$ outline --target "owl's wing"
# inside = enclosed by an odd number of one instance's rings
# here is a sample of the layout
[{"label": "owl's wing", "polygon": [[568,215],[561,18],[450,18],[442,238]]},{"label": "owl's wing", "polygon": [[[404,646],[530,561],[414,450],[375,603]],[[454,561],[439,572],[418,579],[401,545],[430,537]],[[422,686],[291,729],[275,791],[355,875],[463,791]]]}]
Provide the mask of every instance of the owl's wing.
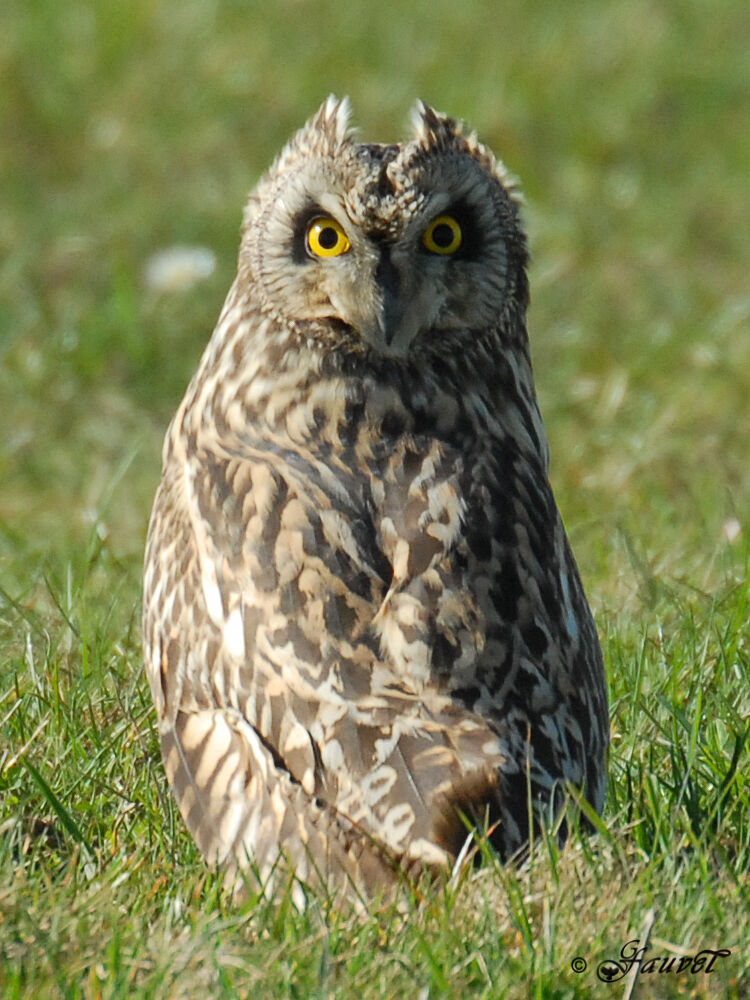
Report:
[{"label": "owl's wing", "polygon": [[506,858],[527,841],[530,803],[537,817],[555,815],[564,804],[568,782],[582,791],[598,811],[603,807],[608,718],[601,653],[591,613],[547,476],[543,450],[524,446],[517,433],[477,439],[467,453],[442,441],[402,439],[391,455],[385,474],[373,478],[379,540],[392,568],[392,581],[377,617],[383,654],[399,675],[450,693],[454,706],[464,706],[467,718],[481,717],[496,735],[501,753],[492,760],[497,769],[498,792],[486,800],[499,824],[493,841]]},{"label": "owl's wing", "polygon": [[253,454],[204,449],[166,471],[155,506],[147,555],[145,636],[149,649],[148,670],[159,715],[165,764],[182,812],[203,854],[210,860],[241,865],[245,853],[265,872],[283,845],[298,871],[344,872],[358,884],[385,882],[392,858],[447,863],[466,831],[454,809],[485,801],[493,788],[502,751],[481,717],[457,710],[451,699],[422,689],[384,663],[379,645],[389,642],[372,625],[378,614],[386,620],[395,597],[388,576],[393,570],[378,544],[373,522],[345,485],[319,481],[328,474],[267,450]]},{"label": "owl's wing", "polygon": [[[520,447],[517,436],[497,439],[467,467],[463,493],[467,497],[465,555],[483,613],[486,645],[473,667],[474,684],[468,683],[455,663],[448,665],[456,698],[489,718],[507,748],[508,765],[503,769],[504,815],[526,817],[529,800],[549,818],[564,802],[568,782],[582,791],[598,812],[603,806],[606,777],[605,757],[609,739],[609,720],[601,652],[596,630],[568,539],[538,450]],[[504,851],[515,849],[512,837]]]},{"label": "owl's wing", "polygon": [[[156,705],[165,771],[186,824],[207,862],[225,867],[230,875],[248,867],[256,872],[260,883],[269,890],[287,860],[300,879],[372,894],[393,880],[393,860],[327,802],[310,794],[310,780],[301,781],[302,769],[311,765],[310,738],[295,721],[290,686],[264,662],[265,671],[254,674],[254,632],[274,602],[257,580],[241,570],[241,554],[227,545],[225,530],[234,531],[231,512],[224,523],[219,516],[221,485],[215,466],[200,481],[213,495],[205,494],[176,463],[167,467],[154,504],[147,547],[144,589],[144,635],[147,673]],[[270,649],[284,617],[276,610],[268,621]],[[266,515],[268,495],[260,492],[258,502]]]}]

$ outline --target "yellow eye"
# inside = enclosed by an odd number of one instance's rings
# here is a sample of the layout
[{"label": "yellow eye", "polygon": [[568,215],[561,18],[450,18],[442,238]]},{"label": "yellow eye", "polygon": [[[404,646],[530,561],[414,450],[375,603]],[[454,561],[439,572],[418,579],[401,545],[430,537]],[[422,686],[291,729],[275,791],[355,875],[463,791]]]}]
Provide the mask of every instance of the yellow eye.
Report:
[{"label": "yellow eye", "polygon": [[460,247],[462,242],[462,231],[458,222],[454,217],[447,215],[442,215],[435,218],[428,226],[423,237],[423,243],[427,250],[435,254],[448,255],[455,253]]},{"label": "yellow eye", "polygon": [[321,216],[314,219],[307,228],[307,247],[314,256],[325,258],[335,257],[346,253],[350,248],[350,242],[343,229],[336,220],[328,216]]}]

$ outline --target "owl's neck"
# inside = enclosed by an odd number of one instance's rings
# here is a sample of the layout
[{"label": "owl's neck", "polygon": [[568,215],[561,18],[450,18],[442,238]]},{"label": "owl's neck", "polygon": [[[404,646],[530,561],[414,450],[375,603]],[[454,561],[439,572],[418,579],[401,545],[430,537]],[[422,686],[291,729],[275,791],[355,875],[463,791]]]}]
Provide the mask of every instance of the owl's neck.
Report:
[{"label": "owl's neck", "polygon": [[378,357],[370,351],[338,349],[321,337],[321,331],[311,328],[281,329],[273,318],[244,314],[241,305],[230,295],[217,327],[172,424],[172,434],[225,439],[267,438],[277,443],[325,449],[346,446],[363,426],[376,440],[391,439],[404,433],[439,438],[461,449],[475,446],[478,439],[507,439],[547,467],[547,441],[538,408],[523,324],[516,341],[503,347],[489,338],[474,341],[471,350],[448,344],[403,361]]}]

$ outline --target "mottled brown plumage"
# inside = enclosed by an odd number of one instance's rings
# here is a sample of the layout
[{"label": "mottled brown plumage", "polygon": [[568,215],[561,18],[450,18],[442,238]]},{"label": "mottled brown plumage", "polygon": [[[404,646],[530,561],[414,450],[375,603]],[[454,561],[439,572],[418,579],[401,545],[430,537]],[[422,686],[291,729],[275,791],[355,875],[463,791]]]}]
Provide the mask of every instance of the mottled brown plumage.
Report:
[{"label": "mottled brown plumage", "polygon": [[236,278],[210,343],[166,436],[163,475],[153,509],[146,556],[144,630],[146,665],[156,705],[167,775],[187,824],[205,858],[234,872],[248,870],[270,887],[280,854],[301,880],[368,897],[385,890],[405,871],[451,866],[467,835],[465,817],[489,824],[496,847],[507,858],[528,841],[529,814],[555,816],[569,781],[600,811],[603,803],[609,719],[597,635],[548,480],[547,443],[535,396],[525,327],[527,254],[515,190],[501,164],[459,124],[419,104],[412,141],[392,146],[358,145],[347,130],[348,104],[331,98],[286,147],[248,201]]}]

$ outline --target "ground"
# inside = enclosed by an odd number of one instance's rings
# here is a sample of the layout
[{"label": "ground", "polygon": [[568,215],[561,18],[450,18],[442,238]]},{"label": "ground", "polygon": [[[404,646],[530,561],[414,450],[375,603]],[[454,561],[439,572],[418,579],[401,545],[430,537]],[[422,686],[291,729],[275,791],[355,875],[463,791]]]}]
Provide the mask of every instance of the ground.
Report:
[{"label": "ground", "polygon": [[[686,958],[706,949],[729,949],[708,974],[699,967],[643,972],[636,996],[749,996],[750,875],[749,627],[750,441],[750,90],[747,71],[750,11],[744,0],[583,0],[575,4],[423,0],[398,8],[356,0],[280,0],[275,5],[241,0],[36,0],[6,0],[0,42],[0,414],[0,994],[5,998],[67,997],[563,998],[623,996],[625,979],[602,982],[595,969],[640,935],[649,909],[656,911],[647,958]],[[140,571],[147,516],[158,479],[161,437],[216,318],[233,273],[243,197],[279,147],[329,91],[350,94],[365,137],[386,140],[402,135],[409,107],[418,96],[471,122],[524,184],[532,252],[530,329],[537,381],[553,454],[552,479],[602,636],[611,698],[613,736],[607,809],[595,837],[575,833],[564,852],[543,841],[522,871],[503,870],[491,861],[448,891],[355,919],[316,899],[301,916],[284,897],[229,908],[215,877],[205,871],[167,793],[140,655]],[[203,246],[216,256],[214,272],[183,291],[160,291],[146,280],[150,256],[174,245]]]}]

